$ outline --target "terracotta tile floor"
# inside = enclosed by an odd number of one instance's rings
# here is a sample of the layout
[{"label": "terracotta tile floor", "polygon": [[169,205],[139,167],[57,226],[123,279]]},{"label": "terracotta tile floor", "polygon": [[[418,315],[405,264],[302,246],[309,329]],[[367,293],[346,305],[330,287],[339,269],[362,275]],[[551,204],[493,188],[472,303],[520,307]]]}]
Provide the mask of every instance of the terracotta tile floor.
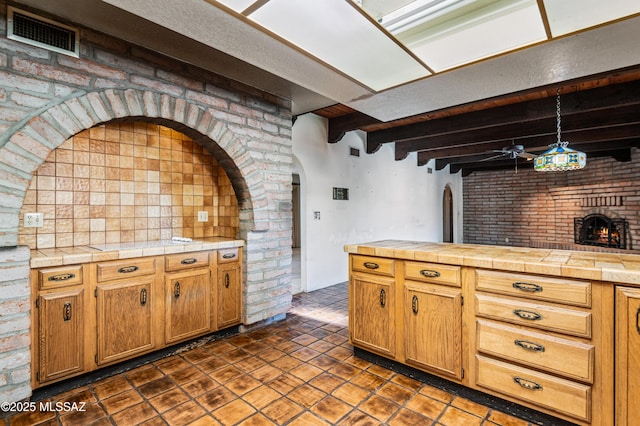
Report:
[{"label": "terracotta tile floor", "polygon": [[347,338],[347,284],[340,284],[329,288],[295,296],[287,319],[247,333],[225,338],[52,397],[53,402],[86,402],[85,412],[39,412],[16,415],[3,421],[10,425],[290,425],[294,426],[333,425],[501,425],[520,426],[527,422],[481,405],[355,357]]}]

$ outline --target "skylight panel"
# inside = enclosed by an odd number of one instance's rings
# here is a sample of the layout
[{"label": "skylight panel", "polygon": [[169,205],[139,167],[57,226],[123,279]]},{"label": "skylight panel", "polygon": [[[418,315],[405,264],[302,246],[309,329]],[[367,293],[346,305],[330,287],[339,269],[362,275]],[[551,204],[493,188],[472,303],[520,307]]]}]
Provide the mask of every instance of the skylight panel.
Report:
[{"label": "skylight panel", "polygon": [[552,34],[555,37],[567,34],[595,26],[621,18],[640,13],[640,1],[636,0],[610,0],[606,1],[598,0],[543,0]]}]

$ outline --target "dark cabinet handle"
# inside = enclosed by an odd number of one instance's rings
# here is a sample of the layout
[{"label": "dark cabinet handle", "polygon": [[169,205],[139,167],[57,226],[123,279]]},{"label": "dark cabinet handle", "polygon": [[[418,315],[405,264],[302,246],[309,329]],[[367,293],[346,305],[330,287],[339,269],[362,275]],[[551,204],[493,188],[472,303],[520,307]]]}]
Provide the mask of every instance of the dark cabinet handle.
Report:
[{"label": "dark cabinet handle", "polygon": [[136,271],[139,269],[138,266],[126,266],[128,267],[123,267],[118,269],[118,273],[131,273]]},{"label": "dark cabinet handle", "polygon": [[377,263],[373,262],[365,262],[364,264],[365,268],[370,269],[378,269],[379,267],[379,265]]},{"label": "dark cabinet handle", "polygon": [[534,321],[542,319],[542,315],[536,312],[525,310],[517,309],[512,312],[521,319]]},{"label": "dark cabinet handle", "polygon": [[418,307],[419,300],[416,294],[412,298],[412,312],[415,314],[417,314],[419,310],[419,305]]},{"label": "dark cabinet handle", "polygon": [[174,285],[174,298],[177,299],[180,297],[181,291],[181,287],[179,281],[176,281]]},{"label": "dark cabinet handle", "polygon": [[71,273],[66,273],[62,274],[59,274],[48,277],[48,281],[52,281],[56,282],[69,280],[75,278],[75,274]]},{"label": "dark cabinet handle", "polygon": [[224,282],[225,288],[229,288],[230,286],[230,277],[228,273],[226,273],[225,276],[225,284]]},{"label": "dark cabinet handle", "polygon": [[381,289],[380,292],[379,300],[380,302],[380,306],[384,308],[386,304],[386,293],[384,289]]},{"label": "dark cabinet handle", "polygon": [[526,350],[534,352],[542,352],[546,351],[544,346],[531,341],[516,339],[515,341],[514,339],[514,344]]},{"label": "dark cabinet handle", "polygon": [[542,390],[543,386],[533,381],[519,377],[514,377],[513,379],[515,383],[516,383],[522,387],[529,390]]},{"label": "dark cabinet handle", "polygon": [[147,302],[147,290],[144,288],[143,288],[140,293],[140,304],[141,306],[145,306]]},{"label": "dark cabinet handle", "polygon": [[437,278],[441,276],[440,272],[433,270],[421,270],[420,273],[423,276],[429,278]]},{"label": "dark cabinet handle", "polygon": [[223,255],[223,259],[231,259],[236,257],[236,254],[234,253],[227,253]]},{"label": "dark cabinet handle", "polygon": [[515,282],[512,284],[513,288],[526,292],[530,292],[533,293],[537,292],[541,292],[543,291],[543,287],[539,285],[533,283],[519,282]]},{"label": "dark cabinet handle", "polygon": [[640,307],[639,307],[636,313],[636,328],[638,333],[640,334]]},{"label": "dark cabinet handle", "polygon": [[197,262],[197,259],[195,258],[187,258],[182,260],[181,259],[181,264],[186,265],[188,265],[193,264]]},{"label": "dark cabinet handle", "polygon": [[71,320],[72,316],[72,306],[70,302],[66,302],[63,307],[63,320],[66,322]]}]

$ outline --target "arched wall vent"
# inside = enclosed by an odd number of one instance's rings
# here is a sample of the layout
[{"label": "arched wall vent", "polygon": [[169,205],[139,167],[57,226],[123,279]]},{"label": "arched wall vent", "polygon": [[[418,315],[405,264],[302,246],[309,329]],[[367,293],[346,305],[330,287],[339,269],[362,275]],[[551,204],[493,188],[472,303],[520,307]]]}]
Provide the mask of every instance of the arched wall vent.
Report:
[{"label": "arched wall vent", "polygon": [[76,29],[22,10],[9,7],[8,11],[7,34],[8,38],[75,57],[79,57],[79,31]]}]

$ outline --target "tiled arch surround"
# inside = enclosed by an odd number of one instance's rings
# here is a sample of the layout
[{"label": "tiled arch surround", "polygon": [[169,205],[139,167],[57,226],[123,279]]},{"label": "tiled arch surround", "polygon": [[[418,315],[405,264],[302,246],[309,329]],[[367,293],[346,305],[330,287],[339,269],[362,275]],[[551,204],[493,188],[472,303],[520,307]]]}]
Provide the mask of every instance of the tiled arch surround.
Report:
[{"label": "tiled arch surround", "polygon": [[[240,209],[240,237],[246,241],[244,292],[244,323],[249,324],[284,314],[291,303],[291,115],[289,102],[204,71],[174,61],[89,30],[83,30],[81,37],[81,57],[76,59],[21,44],[4,37],[0,38],[0,209],[0,401],[17,401],[30,395],[30,357],[29,248],[17,245],[20,211],[33,174],[53,150],[78,132],[112,121],[138,119],[155,123],[178,130],[204,146],[215,156],[228,175],[235,189]],[[0,0],[0,27],[5,25],[5,4]]]}]

